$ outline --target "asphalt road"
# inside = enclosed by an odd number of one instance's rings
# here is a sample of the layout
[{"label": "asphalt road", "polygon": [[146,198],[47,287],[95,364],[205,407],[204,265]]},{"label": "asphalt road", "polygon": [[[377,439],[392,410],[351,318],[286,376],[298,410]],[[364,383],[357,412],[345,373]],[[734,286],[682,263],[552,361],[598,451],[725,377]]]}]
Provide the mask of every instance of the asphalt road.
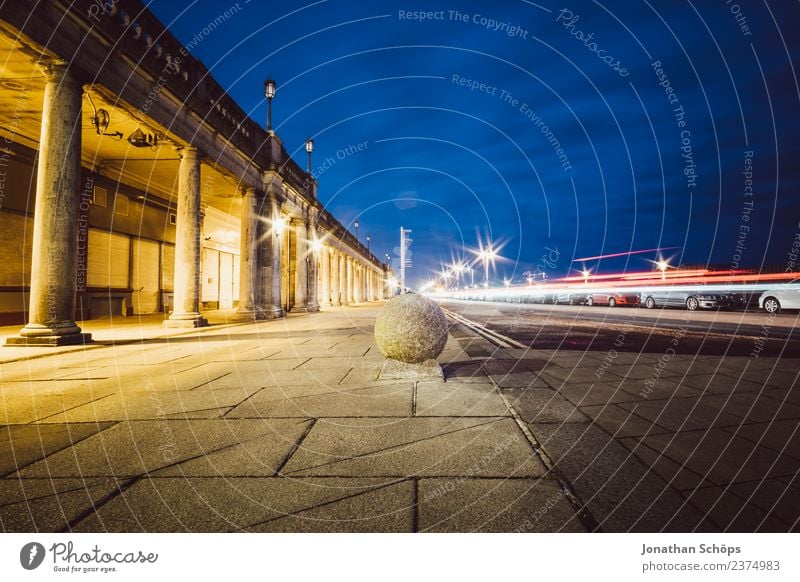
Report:
[{"label": "asphalt road", "polygon": [[675,309],[648,310],[643,307],[615,307],[524,304],[441,300],[441,305],[514,340],[534,348],[600,351],[605,352],[613,348],[620,352],[661,353],[670,348],[681,354],[789,357],[800,358],[800,314],[790,313],[771,315],[764,312],[690,311]]}]

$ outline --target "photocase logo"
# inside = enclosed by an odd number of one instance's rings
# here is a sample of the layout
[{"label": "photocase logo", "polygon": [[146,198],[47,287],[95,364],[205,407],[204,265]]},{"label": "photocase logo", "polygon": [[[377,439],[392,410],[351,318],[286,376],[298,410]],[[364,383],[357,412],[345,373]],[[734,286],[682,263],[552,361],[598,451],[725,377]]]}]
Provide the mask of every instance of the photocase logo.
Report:
[{"label": "photocase logo", "polygon": [[33,570],[40,566],[45,557],[45,549],[43,545],[37,542],[30,542],[23,546],[20,552],[20,562],[23,568],[27,570]]}]

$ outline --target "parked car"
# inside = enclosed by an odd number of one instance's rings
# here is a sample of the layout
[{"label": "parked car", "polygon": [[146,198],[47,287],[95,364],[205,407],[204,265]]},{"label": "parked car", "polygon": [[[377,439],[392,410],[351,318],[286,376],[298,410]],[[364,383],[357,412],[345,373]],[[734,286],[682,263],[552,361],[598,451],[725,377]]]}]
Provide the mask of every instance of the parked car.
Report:
[{"label": "parked car", "polygon": [[555,296],[554,303],[558,304],[581,305],[585,304],[588,298],[588,294],[564,293],[560,293]]},{"label": "parked car", "polygon": [[664,290],[654,290],[641,293],[641,301],[648,309],[652,309],[656,307],[680,307],[693,311],[699,308],[710,309],[735,307],[737,303],[730,294],[718,293],[698,293],[694,291]]},{"label": "parked car", "polygon": [[[763,309],[769,313],[778,313],[784,309],[800,309],[800,285],[793,287],[786,287],[770,289],[761,294],[758,300],[759,309]],[[791,282],[800,284],[800,278]]]},{"label": "parked car", "polygon": [[639,303],[639,294],[616,292],[618,293],[593,293],[587,297],[585,304],[590,306],[595,305],[608,305],[610,308],[618,305],[635,305]]}]

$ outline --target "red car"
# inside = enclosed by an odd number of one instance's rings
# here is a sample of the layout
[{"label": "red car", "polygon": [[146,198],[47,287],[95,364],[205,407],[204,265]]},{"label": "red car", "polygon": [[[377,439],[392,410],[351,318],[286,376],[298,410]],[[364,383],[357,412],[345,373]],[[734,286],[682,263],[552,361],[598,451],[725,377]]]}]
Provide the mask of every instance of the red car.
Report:
[{"label": "red car", "polygon": [[586,301],[586,305],[608,305],[610,308],[618,305],[635,305],[639,303],[639,294],[626,294],[617,292],[619,293],[594,293],[589,296]]}]

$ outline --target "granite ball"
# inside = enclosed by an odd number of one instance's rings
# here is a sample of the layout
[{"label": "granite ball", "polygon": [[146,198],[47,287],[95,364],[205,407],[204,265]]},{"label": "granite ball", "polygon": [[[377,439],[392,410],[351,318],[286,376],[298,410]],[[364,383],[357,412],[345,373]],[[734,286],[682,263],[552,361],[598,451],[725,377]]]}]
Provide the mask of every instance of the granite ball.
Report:
[{"label": "granite ball", "polygon": [[445,314],[436,302],[426,297],[415,294],[404,294],[389,300],[379,314],[375,323],[375,338],[380,351],[388,358],[407,363],[418,363],[437,358],[444,348],[448,335],[448,326]]}]

